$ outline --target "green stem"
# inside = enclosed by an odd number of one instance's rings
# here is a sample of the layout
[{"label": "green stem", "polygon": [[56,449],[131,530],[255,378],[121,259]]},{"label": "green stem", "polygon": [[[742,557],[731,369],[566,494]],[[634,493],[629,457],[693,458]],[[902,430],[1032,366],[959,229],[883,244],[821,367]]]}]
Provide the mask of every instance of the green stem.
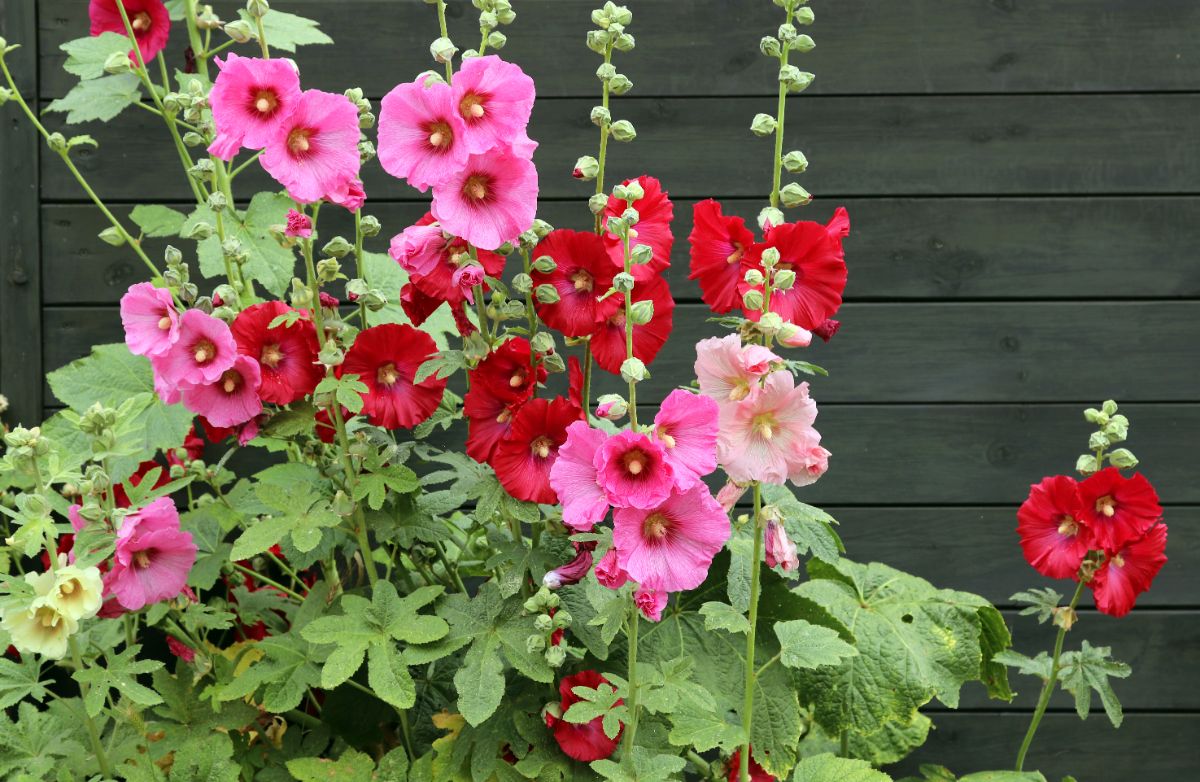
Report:
[{"label": "green stem", "polygon": [[[624,292],[625,337],[626,347],[626,359],[634,358],[633,345],[632,296],[632,290]],[[627,384],[629,389],[628,404],[628,411],[632,429],[636,430],[638,426],[637,414],[636,381],[631,381]],[[623,238],[624,271],[627,275],[631,273],[631,258],[628,231]]]},{"label": "green stem", "polygon": [[742,715],[742,724],[745,736],[740,755],[740,782],[750,782],[749,762],[751,754],[750,742],[756,675],[754,664],[763,539],[763,522],[761,488],[757,481],[753,485],[753,500],[754,504],[753,529],[754,541],[752,559],[749,611],[748,615],[749,625],[747,632],[745,660],[745,676]]},{"label": "green stem", "polygon": [[263,59],[270,59],[270,55],[269,48],[264,28],[263,21],[261,16],[255,16],[256,31]]},{"label": "green stem", "polygon": [[456,587],[459,591],[465,594],[467,591],[464,583],[462,580],[457,567],[451,564],[448,558],[443,545],[440,541],[435,541],[433,544],[439,560]]},{"label": "green stem", "polygon": [[[190,45],[197,64],[197,71],[207,82],[208,74],[208,59],[217,52],[209,52],[201,40],[198,27],[196,26],[197,10],[197,0],[185,0],[185,20]],[[228,43],[232,44],[232,40]]]},{"label": "green stem", "polygon": [[[437,0],[437,10],[440,34],[441,37],[449,39],[448,28],[446,18],[446,4],[444,0]],[[445,63],[445,78],[447,83],[452,82],[453,72],[453,65],[451,59]]]},{"label": "green stem", "polygon": [[628,710],[628,719],[625,729],[622,753],[622,760],[627,763],[632,762],[632,752],[635,742],[639,716],[637,674],[638,633],[641,615],[637,605],[631,594],[630,604],[631,614],[627,629],[628,651],[628,666],[627,670],[628,692],[627,706]]},{"label": "green stem", "polygon": [[[354,214],[355,236],[355,253],[357,276],[369,287],[369,281],[363,247],[364,239],[361,221],[361,209],[355,209]],[[367,309],[365,301],[361,298],[359,303],[360,327],[365,330],[369,327]]]},{"label": "green stem", "polygon": [[[780,204],[781,181],[787,87],[784,83],[780,82],[778,89],[775,141],[773,168],[772,190],[770,196],[770,203],[772,207],[778,208]],[[780,56],[780,68],[788,65],[790,51],[788,45],[784,43]],[[786,9],[786,23],[791,25],[794,9],[790,3]]]},{"label": "green stem", "polygon": [[242,565],[236,562],[231,562],[233,568],[273,588],[277,589],[287,595],[301,602],[305,599],[304,596],[267,576]]},{"label": "green stem", "polygon": [[[601,194],[605,192],[604,186],[607,149],[610,132],[610,121],[604,118],[600,125],[600,134],[599,151],[597,160],[598,164],[595,194]],[[607,112],[610,102],[610,87],[609,82],[606,78],[602,83],[602,106]],[[600,235],[603,231],[602,213],[595,216],[595,232]],[[606,65],[611,63],[613,47],[610,43],[605,50],[604,61]]]},{"label": "green stem", "polygon": [[245,168],[255,161],[263,154],[263,149],[255,152],[245,161],[231,171],[228,177],[229,181],[231,181],[237,177]]},{"label": "green stem", "polygon": [[589,416],[590,420],[592,406],[591,393],[591,386],[593,363],[593,359],[590,347],[590,336],[584,339],[583,346],[584,350],[582,399],[585,415]]},{"label": "green stem", "polygon": [[[526,313],[528,328],[527,337],[531,344],[538,330],[539,321],[534,304],[535,293],[532,286],[525,296],[526,302]],[[523,271],[527,277],[532,274],[531,251],[522,250]],[[537,376],[538,362],[538,354],[531,350],[530,369],[536,379]],[[537,390],[536,380],[532,387],[532,396],[536,398]]]},{"label": "green stem", "polygon": [[[100,735],[93,719],[82,706],[85,725],[91,745],[101,771],[104,777],[113,777],[112,767],[100,739]],[[68,643],[73,662],[77,671],[84,671],[82,658],[76,638],[73,636],[68,639]],[[81,694],[86,700],[90,687],[86,682],[79,682]]]},{"label": "green stem", "polygon": [[[1059,628],[1054,647],[1049,678],[1044,682],[1034,714],[1017,756],[1016,771],[1020,773],[1023,769],[1025,759],[1057,683],[1060,666],[1060,659],[1068,623],[1064,622]],[[1068,617],[1072,614],[1082,595],[1086,582],[1081,578],[1070,603],[1067,612]]]}]

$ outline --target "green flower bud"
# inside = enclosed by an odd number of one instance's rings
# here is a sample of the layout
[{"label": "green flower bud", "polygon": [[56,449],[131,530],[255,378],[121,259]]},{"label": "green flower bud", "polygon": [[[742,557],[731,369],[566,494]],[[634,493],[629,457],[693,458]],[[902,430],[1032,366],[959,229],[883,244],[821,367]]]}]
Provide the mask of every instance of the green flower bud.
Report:
[{"label": "green flower bud", "polygon": [[598,174],[599,170],[599,164],[597,159],[589,155],[583,155],[576,162],[572,174],[574,178],[584,181],[593,181]]},{"label": "green flower bud", "polygon": [[590,114],[590,120],[596,126],[601,127],[611,122],[611,112],[606,107],[598,105],[592,108]]},{"label": "green flower bud", "polygon": [[806,89],[811,83],[815,77],[812,73],[801,71],[793,65],[787,65],[780,68],[778,80],[785,85],[790,92],[800,92]]},{"label": "green flower bud", "polygon": [[215,227],[209,223],[201,221],[194,224],[188,231],[184,238],[200,241],[204,240],[212,236],[215,231]]},{"label": "green flower bud", "polygon": [[215,169],[212,160],[208,158],[201,158],[188,170],[188,174],[195,180],[201,182],[211,181],[215,172]]},{"label": "green flower bud", "polygon": [[328,367],[335,367],[341,365],[345,359],[345,354],[333,339],[328,339],[318,357],[320,363]]},{"label": "green flower bud", "polygon": [[607,81],[613,78],[617,73],[615,66],[607,62],[601,64],[596,71],[596,77],[602,81]]},{"label": "green flower bud", "polygon": [[526,600],[523,605],[524,611],[529,614],[540,612],[542,605],[541,601],[537,594]]},{"label": "green flower bud", "polygon": [[430,47],[430,54],[435,61],[441,64],[450,63],[458,49],[448,37],[440,37],[433,41]]},{"label": "green flower bud", "polygon": [[[627,223],[620,217],[613,217],[606,220],[605,227],[607,232],[617,237],[623,237],[628,233],[629,227]],[[614,196],[616,192],[614,189]]]},{"label": "green flower bud", "polygon": [[524,295],[528,295],[533,289],[533,284],[530,275],[523,273],[518,273],[513,279],[511,284],[514,291],[519,294]]},{"label": "green flower bud", "polygon": [[531,349],[537,354],[548,353],[555,350],[555,342],[553,334],[547,331],[539,331],[531,338]]},{"label": "green flower bud", "polygon": [[528,637],[526,643],[527,652],[531,654],[541,653],[546,648],[546,641],[543,635],[533,634]]},{"label": "green flower bud", "polygon": [[554,615],[553,618],[554,629],[564,629],[571,626],[573,618],[568,611],[559,609]]},{"label": "green flower bud", "polygon": [[601,55],[606,54],[609,38],[608,34],[602,30],[592,30],[587,33],[586,45],[589,49]]},{"label": "green flower bud", "polygon": [[481,32],[485,33],[497,27],[499,23],[498,19],[494,13],[490,11],[483,11],[479,16],[479,21]]},{"label": "green flower bud", "polygon": [[375,115],[368,111],[366,112],[361,112],[359,116],[359,125],[360,129],[369,129],[375,126],[376,119]]},{"label": "green flower bud", "polygon": [[8,47],[7,41],[4,37],[0,36],[0,54],[7,53]]},{"label": "green flower bud", "polygon": [[102,231],[98,234],[99,238],[107,244],[117,247],[124,245],[126,241],[124,232],[120,229],[114,226],[110,226]]},{"label": "green flower bud", "polygon": [[9,89],[4,87],[0,87],[0,106],[4,105],[12,98],[14,93]]},{"label": "green flower bud", "polygon": [[779,57],[781,54],[781,45],[779,40],[772,36],[764,36],[760,41],[759,47],[762,54],[769,57]]},{"label": "green flower bud", "polygon": [[627,293],[633,290],[635,285],[635,279],[631,274],[624,272],[620,272],[613,277],[613,288],[620,293]]},{"label": "green flower bud", "polygon": [[620,367],[620,373],[625,382],[630,383],[636,383],[651,377],[644,363],[639,359],[634,357],[624,360]]},{"label": "green flower bud", "polygon": [[796,275],[794,271],[787,269],[776,271],[773,280],[773,288],[783,291],[791,290],[796,280]]},{"label": "green flower bud", "polygon": [[1108,423],[1108,416],[1099,410],[1093,408],[1089,408],[1084,411],[1084,417],[1088,422],[1102,426]]},{"label": "green flower bud", "polygon": [[381,230],[381,225],[379,219],[372,215],[366,215],[361,218],[360,225],[361,231],[364,237],[373,237],[379,234]]},{"label": "green flower bud", "polygon": [[241,241],[236,238],[231,237],[221,244],[223,256],[235,262],[241,262],[245,260],[247,256]]},{"label": "green flower bud", "polygon": [[344,257],[352,251],[354,247],[350,242],[343,237],[339,236],[334,236],[322,249],[323,254],[339,259]]},{"label": "green flower bud", "polygon": [[640,244],[633,247],[631,251],[631,265],[644,265],[650,263],[653,258],[653,249],[648,245]]},{"label": "green flower bud", "polygon": [[540,613],[535,619],[534,625],[537,630],[543,633],[549,633],[553,628],[553,621],[551,616],[546,613]]},{"label": "green flower bud", "polygon": [[1127,418],[1123,415],[1117,414],[1112,416],[1102,429],[1105,435],[1107,435],[1111,442],[1119,442],[1127,439],[1129,423]]},{"label": "green flower bud", "polygon": [[236,43],[246,43],[253,39],[256,35],[254,27],[244,20],[236,20],[225,24],[223,28],[226,34]]},{"label": "green flower bud", "polygon": [[341,273],[340,262],[335,258],[327,258],[319,260],[316,266],[316,270],[318,278],[321,282],[332,282],[337,279]]},{"label": "green flower bud", "polygon": [[1129,449],[1122,448],[1114,450],[1109,456],[1111,463],[1115,466],[1122,469],[1130,469],[1137,466],[1139,461]]},{"label": "green flower bud", "polygon": [[795,40],[797,35],[796,27],[789,23],[784,23],[779,26],[777,33],[777,37],[781,43],[789,43]]},{"label": "green flower bud", "polygon": [[228,202],[224,193],[220,191],[215,191],[208,196],[208,206],[215,212],[220,212],[225,210],[228,206]]},{"label": "green flower bud", "polygon": [[542,366],[550,373],[559,373],[564,372],[566,368],[562,356],[557,353],[551,353],[544,356],[542,360]]},{"label": "green flower bud", "polygon": [[[621,213],[621,218],[627,225],[632,226],[636,225],[640,219],[640,215],[638,211],[632,207],[628,207]],[[632,194],[629,199],[633,200]]]},{"label": "green flower bud", "polygon": [[629,92],[634,87],[633,83],[628,77],[620,73],[618,73],[609,80],[609,88],[611,93],[615,95],[623,95]]},{"label": "green flower bud", "polygon": [[765,277],[758,269],[750,269],[745,274],[743,279],[748,284],[752,286],[761,286],[765,281]]},{"label": "green flower bud", "polygon": [[531,229],[539,240],[546,237],[548,235],[554,230],[553,226],[543,219],[538,218],[534,220]]},{"label": "green flower bud", "polygon": [[1119,408],[1117,404],[1114,400],[1107,400],[1102,403],[1102,412],[1107,415],[1111,416],[1116,414]]},{"label": "green flower bud", "polygon": [[815,48],[815,43],[811,37],[807,35],[798,35],[790,44],[790,49],[802,53],[806,53]]},{"label": "green flower bud", "polygon": [[630,34],[623,32],[617,36],[613,44],[614,48],[619,51],[626,52],[630,51],[635,48],[635,38]]},{"label": "green flower bud", "polygon": [[1098,472],[1099,466],[1095,456],[1091,454],[1083,454],[1078,457],[1076,464],[1076,471],[1085,476]]},{"label": "green flower bud", "polygon": [[775,133],[777,128],[777,121],[773,116],[763,113],[757,113],[754,118],[751,125],[751,129],[754,134],[761,137],[769,136]]},{"label": "green flower bud", "polygon": [[608,195],[601,193],[597,193],[590,197],[588,202],[589,210],[594,214],[600,214],[607,208],[608,200]]},{"label": "green flower bud", "polygon": [[622,26],[626,26],[631,23],[633,17],[632,13],[627,7],[616,5],[610,1],[605,3],[604,8],[609,14],[613,22]]},{"label": "green flower bud", "polygon": [[782,330],[784,323],[782,316],[774,312],[767,312],[762,314],[756,326],[758,331],[769,336],[774,336]]},{"label": "green flower bud", "polygon": [[626,415],[628,411],[628,403],[623,397],[617,394],[605,394],[598,397],[598,402],[596,415],[607,420],[618,420]]},{"label": "green flower bud", "polygon": [[205,145],[206,141],[202,135],[198,133],[188,131],[182,138],[185,145],[191,148],[195,148]]},{"label": "green flower bud", "polygon": [[791,173],[803,173],[807,168],[808,162],[804,154],[797,149],[786,154],[782,159],[783,166]]},{"label": "green flower bud", "polygon": [[[624,199],[631,203],[642,199],[645,195],[644,189],[641,184],[639,179],[633,179],[623,186],[625,195]],[[614,193],[617,191],[614,188]]]},{"label": "green flower bud", "polygon": [[536,258],[533,263],[533,268],[540,273],[547,274],[555,271],[557,265],[553,258],[547,255],[543,255]]},{"label": "green flower bud", "polygon": [[104,71],[109,74],[119,74],[131,72],[132,68],[132,63],[127,52],[115,52],[106,58],[104,65]]},{"label": "green flower bud", "polygon": [[760,258],[764,267],[769,269],[777,265],[780,259],[780,254],[778,249],[774,247],[767,247],[762,252]]},{"label": "green flower bud", "polygon": [[47,144],[51,150],[57,153],[65,153],[68,149],[68,144],[64,135],[55,131],[49,135],[47,139]]},{"label": "green flower bud", "polygon": [[815,18],[814,14],[811,8],[807,7],[796,9],[793,18],[796,24],[806,26],[811,25]]},{"label": "green flower bud", "polygon": [[507,41],[506,35],[497,30],[489,33],[487,38],[488,46],[498,50],[504,48]]},{"label": "green flower bud", "polygon": [[632,142],[636,137],[636,132],[632,123],[627,120],[619,120],[612,124],[610,130],[613,137],[616,141],[623,142]]},{"label": "green flower bud", "polygon": [[1089,437],[1088,446],[1090,450],[1096,450],[1106,448],[1110,445],[1109,438],[1102,431],[1092,432]]},{"label": "green flower bud", "polygon": [[210,314],[219,319],[224,321],[228,324],[232,324],[238,313],[230,307],[224,306],[212,309],[210,300],[209,304]]},{"label": "green flower bud", "polygon": [[653,300],[644,300],[633,303],[630,309],[630,320],[636,325],[644,325],[652,320],[654,313],[654,307]]},{"label": "green flower bud", "polygon": [[164,260],[168,266],[175,266],[182,262],[182,255],[181,251],[169,244],[164,252]]},{"label": "green flower bud", "polygon": [[248,0],[246,8],[250,16],[254,18],[261,18],[265,16],[270,9],[269,4],[267,0]]},{"label": "green flower bud", "polygon": [[545,653],[545,659],[547,664],[552,668],[556,669],[562,666],[565,662],[567,653],[564,647],[560,646],[552,646],[547,649]]},{"label": "green flower bud", "polygon": [[515,21],[516,16],[515,12],[510,6],[502,10],[501,11],[497,5],[497,18],[501,25],[508,25]]},{"label": "green flower bud", "polygon": [[374,143],[368,140],[363,140],[358,143],[357,147],[359,154],[360,162],[365,163],[373,159],[376,155],[376,149]]},{"label": "green flower bud", "polygon": [[544,284],[536,287],[535,292],[535,296],[540,303],[547,304],[553,304],[559,302],[561,298],[555,286],[548,284]]},{"label": "green flower bud", "polygon": [[787,208],[806,205],[812,201],[812,195],[797,183],[792,182],[783,187],[780,192],[781,203]]},{"label": "green flower bud", "polygon": [[748,311],[760,311],[763,306],[763,293],[758,290],[752,289],[743,294],[742,298],[744,308]]}]

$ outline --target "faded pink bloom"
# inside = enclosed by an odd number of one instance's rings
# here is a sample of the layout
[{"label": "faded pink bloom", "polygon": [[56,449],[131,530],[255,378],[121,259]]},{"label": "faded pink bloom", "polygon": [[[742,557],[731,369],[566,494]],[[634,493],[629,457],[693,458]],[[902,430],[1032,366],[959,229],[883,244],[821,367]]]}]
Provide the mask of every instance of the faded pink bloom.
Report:
[{"label": "faded pink bloom", "polygon": [[465,143],[466,126],[459,114],[452,88],[443,82],[435,82],[425,85],[425,78],[419,77],[415,82],[402,83],[391,90],[382,100],[379,122],[378,154],[381,165],[391,175],[403,179],[422,192],[449,179],[466,164],[469,152]]},{"label": "faded pink bloom", "polygon": [[358,175],[360,167],[358,110],[345,96],[314,90],[307,90],[300,94],[293,111],[277,128],[260,159],[262,167],[285,188],[294,200],[305,203],[317,202],[328,194],[345,191]]},{"label": "faded pink bloom", "polygon": [[290,237],[301,238],[310,238],[312,235],[312,222],[311,218],[294,209],[290,209],[287,214],[287,222],[285,230],[285,235]]},{"label": "faded pink bloom", "polygon": [[502,244],[515,238],[532,225],[536,210],[538,191],[538,174],[532,162],[505,150],[495,150],[486,154],[472,155],[462,167],[458,168],[444,181],[433,186],[432,213],[446,231],[481,249],[494,250]]},{"label": "faded pink bloom", "polygon": [[577,583],[584,578],[593,565],[593,551],[595,547],[595,542],[585,544],[575,544],[577,555],[569,562],[553,570],[547,572],[543,578],[543,583],[547,588],[554,590],[566,585]]},{"label": "faded pink bloom", "polygon": [[609,509],[609,504],[604,491],[599,484],[594,459],[595,454],[608,438],[607,434],[580,420],[566,427],[567,439],[559,449],[558,458],[551,468],[549,482],[562,503],[564,524],[574,530],[581,532],[590,531],[595,524],[603,520]]},{"label": "faded pink bloom", "polygon": [[669,461],[662,443],[642,433],[626,430],[609,438],[593,453],[598,482],[603,489],[610,504],[617,507],[654,508],[670,497],[676,481],[675,471]]},{"label": "faded pink bloom", "polygon": [[652,509],[619,508],[614,513],[613,538],[619,564],[630,578],[646,588],[667,591],[681,591],[695,588],[704,581],[713,558],[721,549],[730,534],[730,523],[726,513],[701,483],[685,491],[676,491],[662,504]]},{"label": "faded pink bloom", "polygon": [[[804,486],[813,483],[821,477],[828,469],[831,453],[820,445],[813,445],[805,451],[801,464],[801,469],[790,476],[794,486]],[[814,431],[819,441],[820,435]]]},{"label": "faded pink bloom", "polygon": [[261,369],[258,362],[246,355],[238,355],[231,367],[212,383],[190,386],[183,389],[182,398],[185,406],[191,411],[203,416],[213,425],[219,427],[235,427],[250,421],[262,412],[263,406],[258,393],[261,382]]},{"label": "faded pink bloom", "polygon": [[452,275],[452,281],[454,285],[462,290],[464,296],[469,303],[474,304],[473,287],[483,283],[486,272],[480,265],[473,263],[466,263],[455,270]]},{"label": "faded pink bloom", "polygon": [[783,525],[773,519],[768,522],[764,533],[765,555],[766,564],[772,568],[779,566],[786,572],[795,572],[799,566],[797,548],[788,535]]},{"label": "faded pink bloom", "polygon": [[120,313],[125,332],[125,342],[132,353],[150,357],[164,355],[178,338],[180,318],[169,290],[155,287],[149,282],[133,284],[122,297],[120,303]]},{"label": "faded pink bloom", "polygon": [[708,397],[677,389],[667,396],[654,420],[654,436],[663,446],[668,462],[672,467],[678,484],[685,489],[716,469],[718,432],[717,425],[719,411],[717,403]]},{"label": "faded pink bloom", "polygon": [[740,485],[733,481],[727,481],[718,492],[716,498],[718,502],[727,513],[732,510],[748,489],[745,485]]},{"label": "faded pink bloom", "polygon": [[469,153],[483,153],[495,148],[510,147],[514,139],[524,135],[535,99],[535,86],[533,80],[518,66],[493,55],[465,59],[460,70],[453,78],[453,102],[465,126],[464,143]]},{"label": "faded pink bloom", "polygon": [[178,336],[168,351],[153,361],[158,389],[160,379],[168,394],[173,393],[170,388],[184,385],[197,385],[215,382],[233,363],[238,354],[236,344],[229,327],[224,321],[195,309],[185,311],[181,318]]},{"label": "faded pink bloom", "polygon": [[208,151],[223,160],[230,162],[241,148],[261,149],[269,143],[295,108],[301,94],[299,76],[295,63],[287,58],[265,59],[240,57],[231,52],[223,62],[219,57],[215,60],[220,71],[213,85],[209,99],[217,136]]},{"label": "faded pink bloom", "polygon": [[171,499],[163,496],[136,512],[125,517],[116,535],[116,547],[111,568],[104,578],[105,592],[114,596],[123,608],[134,612],[147,605],[175,597],[185,589],[187,576],[195,562],[197,550],[191,534],[180,530],[178,513]]},{"label": "faded pink bloom", "polygon": [[595,566],[595,574],[598,582],[603,586],[609,589],[614,590],[621,588],[629,579],[628,575],[619,564],[619,556],[615,548],[610,548]]},{"label": "faded pink bloom", "polygon": [[365,205],[366,197],[361,180],[356,176],[346,181],[325,195],[324,199],[329,202],[341,206],[351,212],[359,210]]},{"label": "faded pink bloom", "polygon": [[789,477],[798,485],[811,484],[812,449],[819,445],[820,436],[812,426],[817,414],[816,403],[809,397],[807,382],[796,386],[790,372],[780,371],[769,375],[759,392],[740,401],[721,405],[718,456],[728,476],[738,482],[759,481],[782,485]]},{"label": "faded pink bloom", "polygon": [[167,645],[170,652],[175,656],[188,663],[194,662],[196,654],[195,650],[172,636],[167,636]]},{"label": "faded pink bloom", "polygon": [[389,255],[409,273],[424,276],[432,274],[440,264],[447,241],[438,223],[410,225],[390,241]]},{"label": "faded pink bloom", "polygon": [[666,606],[669,598],[669,593],[665,591],[649,589],[640,586],[634,593],[634,600],[639,610],[645,618],[653,622],[661,621],[663,610]]},{"label": "faded pink bloom", "polygon": [[771,365],[782,360],[767,348],[756,345],[742,346],[738,335],[732,334],[722,338],[708,338],[696,344],[697,355],[695,370],[702,393],[720,403],[743,400],[757,391],[759,379],[771,371]]}]

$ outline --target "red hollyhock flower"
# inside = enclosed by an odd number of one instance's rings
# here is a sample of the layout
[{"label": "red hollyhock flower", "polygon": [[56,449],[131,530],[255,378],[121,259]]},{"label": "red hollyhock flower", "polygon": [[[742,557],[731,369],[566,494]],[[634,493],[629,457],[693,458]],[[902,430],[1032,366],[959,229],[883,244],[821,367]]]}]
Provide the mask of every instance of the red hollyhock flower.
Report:
[{"label": "red hollyhock flower", "polygon": [[547,325],[570,337],[587,337],[621,305],[621,297],[614,295],[599,301],[612,287],[612,280],[616,271],[606,251],[604,241],[597,234],[566,229],[558,229],[547,235],[534,249],[533,258],[549,256],[556,262],[556,269],[551,273],[532,272],[531,276],[535,285],[550,284],[557,290],[561,301],[550,304],[538,302],[535,306],[538,314]]},{"label": "red hollyhock flower", "polygon": [[[653,317],[647,324],[633,326],[633,341],[634,355],[647,364],[651,363],[669,336],[672,329],[674,302],[667,284],[661,277],[655,277],[637,282],[633,292],[634,302],[650,300],[654,303]],[[619,374],[621,365],[626,357],[624,308],[622,304],[595,332],[590,342],[592,352],[598,364],[607,371]]]},{"label": "red hollyhock flower", "polygon": [[[777,269],[794,271],[797,277],[792,288],[786,291],[772,291],[770,309],[788,321],[811,331],[818,328],[836,313],[841,304],[847,278],[842,239],[849,232],[849,221],[845,208],[839,207],[828,225],[806,221],[782,224],[769,230],[763,243],[752,246],[743,259],[742,274],[751,269],[764,271],[761,261],[763,250],[773,246],[781,254]],[[739,285],[739,293],[743,294],[752,288],[761,290],[761,286],[751,286],[743,280]],[[750,311],[745,313],[750,320],[757,320],[762,314],[758,311]]]},{"label": "red hollyhock flower", "polygon": [[167,636],[167,645],[170,652],[175,656],[188,663],[194,662],[196,653],[194,649],[173,637],[174,636]]},{"label": "red hollyhock flower", "polygon": [[1162,510],[1156,493],[1150,482],[1140,473],[1126,479],[1116,467],[1110,466],[1082,481],[1079,488],[1081,497],[1083,518],[1090,527],[1099,546],[1110,552],[1117,550],[1128,542],[1138,538],[1162,518]]},{"label": "red hollyhock flower", "polygon": [[259,396],[263,402],[285,405],[311,394],[324,375],[323,367],[318,363],[319,348],[314,326],[306,315],[301,314],[300,319],[289,325],[269,326],[274,320],[295,310],[280,301],[270,301],[250,306],[238,314],[231,328],[239,353],[259,363],[261,374]]},{"label": "red hollyhock flower", "polygon": [[1032,485],[1029,496],[1018,511],[1018,531],[1025,557],[1035,570],[1048,577],[1065,579],[1075,577],[1084,558],[1092,546],[1093,537],[1090,527],[1082,520],[1082,506],[1076,481],[1068,476],[1045,477],[1040,483]]},{"label": "red hollyhock flower", "polygon": [[420,326],[443,304],[443,300],[426,294],[416,287],[414,283],[408,282],[401,288],[399,300],[404,312],[413,325]]},{"label": "red hollyhock flower", "polygon": [[827,344],[838,331],[841,325],[840,321],[830,318],[812,330],[812,333],[820,338]]},{"label": "red hollyhock flower", "polygon": [[584,374],[579,359],[575,356],[568,357],[568,397],[569,401],[582,409],[586,409],[588,405],[583,398]]},{"label": "red hollyhock flower", "polygon": [[[771,775],[762,768],[751,755],[748,766],[751,782],[775,782],[776,778]],[[728,777],[728,782],[740,782],[740,768],[741,750],[739,749],[731,756],[730,761]]]},{"label": "red hollyhock flower", "polygon": [[[669,225],[673,217],[673,205],[657,178],[644,175],[637,178],[644,191],[643,197],[632,204],[639,215],[639,220],[632,230],[630,248],[643,244],[650,246],[652,250],[652,258],[649,264],[633,267],[632,273],[639,282],[655,276],[669,267],[674,238]],[[605,232],[604,243],[617,272],[624,269],[624,252],[621,239]],[[619,217],[627,207],[624,201],[610,198],[603,217],[606,222],[609,217]],[[627,179],[621,184],[628,185],[632,180]]]},{"label": "red hollyhock flower", "polygon": [[1097,607],[1101,612],[1117,617],[1127,615],[1133,607],[1137,596],[1149,589],[1152,582],[1167,560],[1164,552],[1167,540],[1167,525],[1160,523],[1153,526],[1139,539],[1126,543],[1118,550],[1110,554],[1105,563],[1095,574],[1089,585],[1093,591]]},{"label": "red hollyhock flower", "polygon": [[[169,37],[170,25],[169,13],[162,0],[121,0],[134,33],[143,61],[148,63],[165,48]],[[90,36],[98,36],[105,32],[114,32],[124,37],[128,34],[116,0],[90,0],[88,12],[90,21]],[[131,59],[136,59],[131,51]]]},{"label": "red hollyhock flower", "polygon": [[582,409],[560,396],[552,400],[534,399],[523,405],[513,418],[511,431],[496,447],[490,461],[500,482],[511,495],[519,500],[548,504],[557,503],[557,496],[549,482],[550,470],[557,458],[558,451],[566,439],[566,429],[572,423],[582,418]]},{"label": "red hollyhock flower", "polygon": [[[624,727],[623,722],[615,737],[609,739],[602,726],[603,717],[597,717],[586,723],[572,723],[548,713],[545,719],[562,751],[571,758],[581,762],[590,762],[610,757],[618,747]],[[594,670],[586,670],[562,679],[559,686],[561,701],[559,705],[560,713],[565,713],[570,706],[580,701],[580,697],[573,692],[573,688],[581,686],[592,688],[608,683],[602,674]],[[618,699],[616,704],[621,705],[624,700]]]},{"label": "red hollyhock flower", "polygon": [[[464,293],[454,280],[454,274],[470,258],[468,245],[463,239],[456,237],[449,237],[441,250],[438,262],[428,274],[413,274],[411,278],[414,285],[427,296],[443,301],[450,301],[453,306],[466,300]],[[488,276],[498,278],[503,274],[506,258],[493,252],[477,249],[476,258]],[[436,221],[428,211],[415,225],[429,225]]]},{"label": "red hollyhock flower", "polygon": [[364,396],[363,413],[372,424],[386,428],[412,428],[430,416],[441,401],[448,381],[431,376],[417,384],[412,383],[418,368],[438,350],[434,340],[424,332],[405,324],[384,324],[361,331],[337,371],[339,377],[353,373],[370,389]]},{"label": "red hollyhock flower", "polygon": [[521,336],[506,341],[485,357],[475,369],[470,372],[469,378],[471,387],[467,394],[489,392],[508,401],[524,401],[532,395],[538,383],[545,381],[547,374],[545,368],[539,365],[535,374],[532,363],[532,350],[529,341]]},{"label": "red hollyhock flower", "polygon": [[739,287],[743,280],[742,257],[754,243],[754,235],[745,225],[744,218],[723,215],[720,202],[709,199],[695,204],[693,208],[694,226],[688,238],[690,245],[690,279],[699,281],[703,301],[716,313],[726,313],[741,306]]}]

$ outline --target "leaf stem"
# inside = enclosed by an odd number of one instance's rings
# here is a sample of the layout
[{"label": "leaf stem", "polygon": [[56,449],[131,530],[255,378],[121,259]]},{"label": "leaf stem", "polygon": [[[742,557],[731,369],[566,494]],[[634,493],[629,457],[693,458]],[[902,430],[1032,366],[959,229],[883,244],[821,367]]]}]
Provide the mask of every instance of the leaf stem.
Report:
[{"label": "leaf stem", "polygon": [[248,575],[270,587],[274,588],[295,599],[302,602],[305,598],[301,594],[266,576],[236,562],[231,562],[233,568],[244,574]]},{"label": "leaf stem", "polygon": [[628,659],[627,677],[628,685],[628,719],[625,730],[622,752],[622,760],[626,763],[632,763],[632,755],[638,724],[639,711],[638,700],[637,670],[638,634],[641,616],[636,601],[630,592],[630,618],[627,625]]},{"label": "leaf stem", "polygon": [[[102,774],[106,777],[113,777],[112,766],[108,758],[101,741],[99,732],[92,717],[88,714],[86,705],[81,704],[87,733]],[[76,671],[82,672],[84,668],[82,658],[76,638],[73,636],[68,638],[68,645]],[[86,682],[79,681],[80,691],[85,701],[90,688]]]},{"label": "leaf stem", "polygon": [[740,755],[740,767],[739,772],[740,782],[751,782],[749,767],[751,752],[751,736],[754,695],[757,674],[754,667],[757,621],[760,586],[760,577],[763,542],[763,521],[761,487],[756,480],[753,484],[753,499],[754,507],[753,524],[754,546],[753,544],[749,610],[748,614],[749,626],[747,631],[745,661],[745,676],[742,715],[742,724],[745,735]]}]

